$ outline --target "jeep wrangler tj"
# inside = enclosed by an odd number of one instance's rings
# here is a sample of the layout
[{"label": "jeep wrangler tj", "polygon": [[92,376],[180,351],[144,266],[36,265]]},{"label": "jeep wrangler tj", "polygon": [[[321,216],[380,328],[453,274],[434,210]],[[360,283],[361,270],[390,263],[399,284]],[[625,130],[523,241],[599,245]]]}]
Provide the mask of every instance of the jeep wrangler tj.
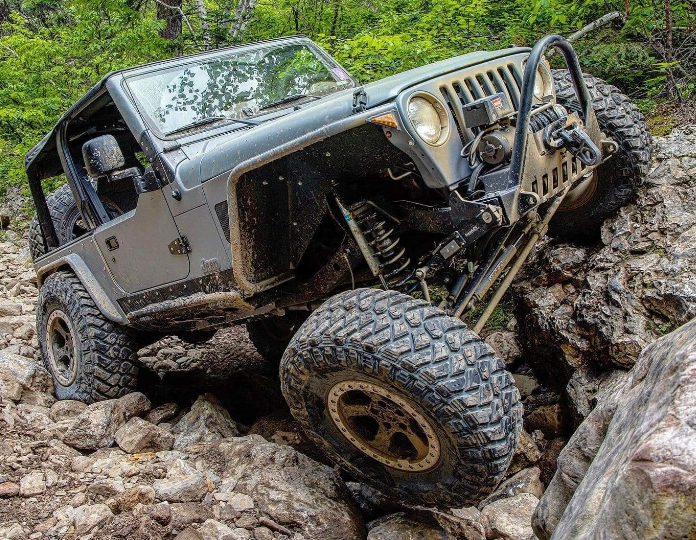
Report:
[{"label": "jeep wrangler tj", "polygon": [[[572,47],[560,36],[547,36],[533,47],[471,53],[415,69],[363,86],[308,38],[298,36],[202,53],[111,73],[74,105],[26,158],[26,169],[37,213],[30,230],[30,245],[40,287],[37,323],[41,354],[54,380],[56,396],[90,402],[123,395],[136,387],[138,346],[170,333],[198,340],[229,324],[246,324],[258,351],[279,364],[281,387],[293,415],[330,458],[355,477],[403,500],[423,504],[474,504],[495,489],[512,459],[523,421],[520,396],[504,364],[478,334],[544,233],[583,239],[597,235],[602,220],[628,201],[646,174],[651,160],[651,141],[640,112],[618,89],[582,73]],[[543,55],[553,47],[561,52],[568,70],[551,70]],[[45,197],[41,180],[65,173],[67,184]]]}]

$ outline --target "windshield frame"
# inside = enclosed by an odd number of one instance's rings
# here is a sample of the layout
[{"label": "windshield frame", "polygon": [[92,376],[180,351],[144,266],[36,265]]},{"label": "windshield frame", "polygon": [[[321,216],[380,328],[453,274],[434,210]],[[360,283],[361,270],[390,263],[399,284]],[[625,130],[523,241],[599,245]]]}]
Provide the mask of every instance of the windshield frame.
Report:
[{"label": "windshield frame", "polygon": [[[347,76],[348,83],[345,88],[321,97],[328,97],[336,93],[348,90],[353,90],[360,85],[359,81],[325,51],[308,38],[304,36],[292,36],[250,44],[224,48],[167,60],[122,71],[121,89],[131,102],[145,124],[157,139],[165,141],[188,139],[192,137],[199,138],[210,136],[209,132],[214,131],[216,135],[227,132],[251,128],[245,123],[237,122],[232,118],[225,122],[214,123],[169,134],[164,133],[136,97],[128,83],[130,80],[175,68],[199,65],[218,58],[233,57],[237,54],[241,56],[253,52],[266,49],[270,50],[295,45],[301,45],[306,47],[330,70],[334,68],[340,68]],[[279,105],[268,110],[262,111],[248,119],[258,121],[259,125],[280,115],[276,114],[287,108],[294,108],[298,106],[298,102],[292,102],[283,106]],[[305,103],[299,103],[300,107],[320,100],[310,100]]]}]

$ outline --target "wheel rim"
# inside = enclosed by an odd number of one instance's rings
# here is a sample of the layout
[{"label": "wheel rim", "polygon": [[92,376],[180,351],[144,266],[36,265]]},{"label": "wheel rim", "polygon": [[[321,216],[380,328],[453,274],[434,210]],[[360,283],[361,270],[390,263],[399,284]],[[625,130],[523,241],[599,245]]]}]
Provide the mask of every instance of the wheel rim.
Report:
[{"label": "wheel rim", "polygon": [[437,435],[427,419],[412,406],[392,390],[381,385],[360,380],[345,380],[334,385],[328,393],[328,409],[333,422],[346,439],[363,453],[383,464],[400,470],[425,472],[436,466],[440,457],[440,445]]},{"label": "wheel rim", "polygon": [[591,199],[597,189],[598,181],[598,177],[597,170],[595,170],[584,179],[579,182],[566,196],[559,208],[558,211],[565,211],[574,210],[583,206]]},{"label": "wheel rim", "polygon": [[55,379],[64,387],[70,386],[75,380],[77,375],[77,349],[72,324],[63,311],[56,309],[50,315],[47,322],[47,349],[48,359]]}]

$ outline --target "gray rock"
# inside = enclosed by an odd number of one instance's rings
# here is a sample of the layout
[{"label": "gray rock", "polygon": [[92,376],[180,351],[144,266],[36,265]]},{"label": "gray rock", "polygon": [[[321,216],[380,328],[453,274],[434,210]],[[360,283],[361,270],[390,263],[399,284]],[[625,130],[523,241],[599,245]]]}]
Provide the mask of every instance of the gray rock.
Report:
[{"label": "gray rock", "polygon": [[540,386],[537,380],[533,377],[527,375],[519,374],[514,374],[514,384],[518,389],[522,397],[526,397],[530,395],[539,390]]},{"label": "gray rock", "polygon": [[166,479],[156,480],[153,484],[157,498],[164,501],[175,502],[183,502],[200,501],[208,491],[208,486],[205,476],[185,461],[178,459],[169,468]]},{"label": "gray rock", "polygon": [[199,534],[202,536],[203,540],[243,540],[245,537],[241,535],[223,523],[212,519],[208,519],[202,524],[198,530]]},{"label": "gray rock", "polygon": [[174,418],[179,410],[179,406],[175,403],[166,403],[151,410],[144,418],[147,421],[156,425]]},{"label": "gray rock", "polygon": [[98,496],[104,498],[112,498],[124,492],[124,486],[123,481],[119,478],[113,479],[110,478],[106,479],[95,480],[87,489],[88,493],[93,496]]},{"label": "gray rock", "polygon": [[116,431],[115,436],[115,441],[120,448],[126,452],[131,453],[156,452],[172,449],[174,438],[172,434],[165,430],[138,417],[133,417]]},{"label": "gray rock", "polygon": [[21,478],[19,494],[23,497],[30,497],[44,493],[46,490],[46,483],[43,471],[32,471]]},{"label": "gray rock", "polygon": [[508,474],[514,474],[524,469],[534,465],[541,458],[541,453],[536,443],[532,437],[524,428],[520,434],[520,438],[510,466],[508,469]]},{"label": "gray rock", "polygon": [[109,507],[104,504],[97,504],[93,505],[84,505],[74,509],[74,521],[75,533],[79,536],[84,535],[108,523],[113,518],[113,514]]},{"label": "gray rock", "polygon": [[514,365],[521,359],[522,355],[521,348],[518,342],[516,333],[509,331],[498,331],[491,334],[485,338],[485,342],[489,344],[503,361],[508,368]]},{"label": "gray rock", "polygon": [[543,539],[588,540],[600,537],[650,540],[683,538],[685,531],[696,530],[696,435],[693,428],[696,411],[696,319],[646,348],[627,378],[620,379],[599,398],[599,403],[573,435],[558,459],[558,469],[534,515],[534,528],[538,537]]},{"label": "gray rock", "polygon": [[123,410],[119,405],[119,401],[114,399],[91,404],[75,418],[72,425],[65,433],[63,439],[64,443],[79,449],[88,450],[109,447],[113,445],[116,431],[127,421]]},{"label": "gray rock", "polygon": [[6,300],[0,300],[0,317],[4,317],[21,316],[23,312],[22,304],[13,302]]},{"label": "gray rock", "polygon": [[448,540],[448,535],[437,522],[424,522],[416,517],[401,513],[392,515],[382,519],[370,529],[367,538],[369,540],[398,540],[410,538],[417,538],[420,540]]},{"label": "gray rock", "polygon": [[138,416],[143,416],[150,410],[151,406],[150,400],[141,392],[133,392],[118,399],[118,404],[124,415],[126,420]]},{"label": "gray rock", "polygon": [[8,540],[23,540],[27,538],[27,534],[23,527],[18,523],[14,523],[5,528],[0,528],[0,538]]},{"label": "gray rock", "polygon": [[482,518],[485,522],[487,538],[499,538],[505,540],[529,540],[534,535],[531,525],[531,517],[539,501],[534,495],[527,493],[521,493],[509,498],[503,498],[492,503],[482,509]]},{"label": "gray rock", "polygon": [[73,419],[83,412],[84,412],[87,407],[85,403],[73,400],[64,400],[55,402],[51,407],[50,418],[57,422]]},{"label": "gray rock", "polygon": [[189,502],[187,503],[174,503],[169,506],[171,523],[172,529],[181,530],[190,525],[203,522],[213,517],[209,509],[201,504]]},{"label": "gray rock", "polygon": [[520,493],[529,493],[540,499],[544,492],[544,486],[540,479],[540,470],[537,466],[522,470],[499,485],[496,491],[479,504],[480,509],[484,508],[494,502],[501,499],[511,497]]},{"label": "gray rock", "polygon": [[180,419],[172,429],[175,439],[173,448],[179,450],[200,442],[210,442],[223,438],[237,436],[239,432],[236,425],[232,420],[229,414],[212,395],[206,394],[199,397],[192,406],[190,411]]},{"label": "gray rock", "polygon": [[322,538],[336,540],[351,540],[364,536],[363,524],[357,508],[344,484],[336,472],[330,468],[315,462],[288,446],[280,446],[266,441],[260,436],[252,435],[246,437],[225,439],[214,444],[215,451],[207,448],[199,450],[205,455],[219,455],[224,461],[224,469],[219,476],[234,484],[234,492],[248,495],[254,502],[255,510],[282,525],[289,525],[307,538]]},{"label": "gray rock", "polygon": [[[170,505],[167,501],[159,503],[145,505],[142,509],[142,513],[151,517],[155,521],[163,525],[167,525],[171,520],[171,510]],[[142,501],[138,500],[136,504]]]}]

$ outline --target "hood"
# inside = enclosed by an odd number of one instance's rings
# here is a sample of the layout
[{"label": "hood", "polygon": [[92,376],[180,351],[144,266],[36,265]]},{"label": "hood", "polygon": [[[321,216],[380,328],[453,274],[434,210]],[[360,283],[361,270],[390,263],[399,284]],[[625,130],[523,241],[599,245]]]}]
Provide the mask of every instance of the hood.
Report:
[{"label": "hood", "polygon": [[[185,177],[198,173],[203,182],[234,168],[237,164],[282,147],[295,140],[301,140],[300,146],[307,146],[310,135],[315,134],[317,140],[331,135],[330,127],[345,120],[347,130],[350,126],[350,118],[355,115],[353,108],[353,94],[359,89],[351,88],[298,107],[295,111],[256,126],[237,130],[189,144],[181,140],[183,149],[190,159],[180,165],[176,175]],[[492,60],[530,51],[528,48],[509,48],[496,51],[469,53],[406,71],[360,87],[367,97],[367,110],[381,106],[393,100],[402,92],[410,87],[446,74]]]}]

